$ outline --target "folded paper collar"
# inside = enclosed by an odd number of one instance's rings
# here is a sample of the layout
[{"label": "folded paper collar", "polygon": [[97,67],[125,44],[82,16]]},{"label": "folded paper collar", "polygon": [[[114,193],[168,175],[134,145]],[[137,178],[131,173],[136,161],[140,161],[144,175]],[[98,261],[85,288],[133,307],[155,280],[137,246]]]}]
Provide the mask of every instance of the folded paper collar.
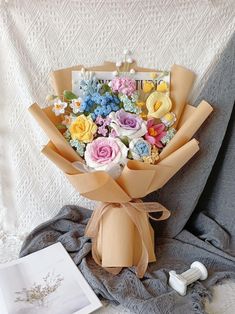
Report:
[{"label": "folded paper collar", "polygon": [[[97,245],[97,241],[101,220],[103,216],[108,211],[115,207],[121,207],[128,215],[136,228],[141,240],[141,254],[137,265],[136,265],[136,273],[139,278],[143,277],[146,271],[149,262],[148,249],[147,250],[149,238],[147,234],[146,234],[140,219],[139,218],[138,213],[144,213],[150,218],[156,221],[160,221],[168,219],[170,216],[170,211],[158,202],[143,202],[140,200],[132,200],[134,201],[123,203],[101,203],[101,205],[95,209],[87,225],[85,233],[86,236],[92,238],[92,256],[95,261],[98,265],[102,266],[102,262],[99,254]],[[104,268],[112,274],[117,274],[121,271],[121,267]],[[159,218],[155,218],[150,215],[150,213],[157,213],[157,212],[162,214]]]}]

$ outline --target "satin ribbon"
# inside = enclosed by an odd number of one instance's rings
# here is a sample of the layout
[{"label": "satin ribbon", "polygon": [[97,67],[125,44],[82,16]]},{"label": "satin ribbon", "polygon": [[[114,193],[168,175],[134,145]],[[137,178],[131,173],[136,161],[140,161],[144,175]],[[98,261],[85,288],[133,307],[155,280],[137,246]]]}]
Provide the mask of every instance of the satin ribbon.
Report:
[{"label": "satin ribbon", "polygon": [[[170,214],[170,211],[160,204],[156,202],[145,202],[145,203],[140,200],[130,202],[124,203],[102,203],[99,207],[94,210],[86,228],[85,235],[92,238],[92,256],[95,261],[98,265],[102,266],[102,262],[98,252],[97,245],[97,241],[101,219],[104,214],[109,210],[112,210],[113,207],[120,207],[124,209],[130,218],[137,229],[141,240],[141,245],[142,249],[140,258],[136,267],[136,273],[139,278],[143,277],[146,271],[148,264],[148,259],[147,240],[144,233],[142,226],[139,221],[139,217],[135,212],[146,213],[150,219],[157,221],[165,220],[169,218]],[[113,267],[111,268],[104,268],[109,272],[113,274],[117,274],[121,271],[122,267]],[[150,215],[150,213],[156,213],[161,211],[162,215],[158,218],[155,218]]]}]

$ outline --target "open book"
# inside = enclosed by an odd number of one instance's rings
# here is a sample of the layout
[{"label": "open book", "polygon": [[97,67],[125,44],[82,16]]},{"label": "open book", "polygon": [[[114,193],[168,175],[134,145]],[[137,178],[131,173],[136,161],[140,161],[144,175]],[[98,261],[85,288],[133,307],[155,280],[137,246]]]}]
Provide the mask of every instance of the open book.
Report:
[{"label": "open book", "polygon": [[53,245],[12,262],[10,262],[0,266],[0,314],[85,314],[90,313],[103,306],[84,278],[60,242]]}]

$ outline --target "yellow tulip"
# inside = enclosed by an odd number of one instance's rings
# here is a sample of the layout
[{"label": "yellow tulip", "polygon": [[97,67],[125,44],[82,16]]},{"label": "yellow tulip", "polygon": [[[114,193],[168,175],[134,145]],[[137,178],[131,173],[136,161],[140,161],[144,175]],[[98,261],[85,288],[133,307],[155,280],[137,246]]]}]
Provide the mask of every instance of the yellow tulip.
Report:
[{"label": "yellow tulip", "polygon": [[157,86],[156,90],[159,92],[165,92],[169,91],[167,83],[164,81],[163,81]]},{"label": "yellow tulip", "polygon": [[143,84],[143,89],[144,93],[148,93],[151,92],[151,91],[154,87],[154,85],[152,81],[144,81]]},{"label": "yellow tulip", "polygon": [[147,98],[146,105],[148,112],[148,117],[159,118],[159,119],[163,117],[164,115],[170,111],[172,107],[172,103],[170,97],[165,94],[160,92],[154,91],[156,92],[151,93],[149,97]]}]

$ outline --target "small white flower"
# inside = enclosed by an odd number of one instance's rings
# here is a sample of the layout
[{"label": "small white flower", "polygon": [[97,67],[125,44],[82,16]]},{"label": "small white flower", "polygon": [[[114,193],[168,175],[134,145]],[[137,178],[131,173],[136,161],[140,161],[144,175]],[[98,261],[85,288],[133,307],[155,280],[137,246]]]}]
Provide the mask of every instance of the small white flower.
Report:
[{"label": "small white flower", "polygon": [[73,110],[73,113],[76,114],[80,111],[80,106],[82,102],[82,100],[80,97],[76,99],[72,99],[72,101],[70,105],[70,106]]},{"label": "small white flower", "polygon": [[116,67],[120,67],[122,64],[122,62],[121,61],[117,61],[116,63]]},{"label": "small white flower", "polygon": [[118,76],[118,71],[113,71],[113,75],[116,76]]},{"label": "small white flower", "polygon": [[130,50],[126,49],[125,48],[123,52],[125,56],[126,55],[130,55],[131,54]]},{"label": "small white flower", "polygon": [[131,64],[133,61],[133,59],[129,57],[128,59],[127,57],[127,63]]},{"label": "small white flower", "polygon": [[54,102],[54,108],[53,106],[52,111],[56,114],[54,115],[58,116],[65,113],[65,108],[66,108],[68,104],[66,102],[62,102],[60,99],[56,99]]},{"label": "small white flower", "polygon": [[130,71],[131,74],[135,74],[135,70],[132,68]]}]

